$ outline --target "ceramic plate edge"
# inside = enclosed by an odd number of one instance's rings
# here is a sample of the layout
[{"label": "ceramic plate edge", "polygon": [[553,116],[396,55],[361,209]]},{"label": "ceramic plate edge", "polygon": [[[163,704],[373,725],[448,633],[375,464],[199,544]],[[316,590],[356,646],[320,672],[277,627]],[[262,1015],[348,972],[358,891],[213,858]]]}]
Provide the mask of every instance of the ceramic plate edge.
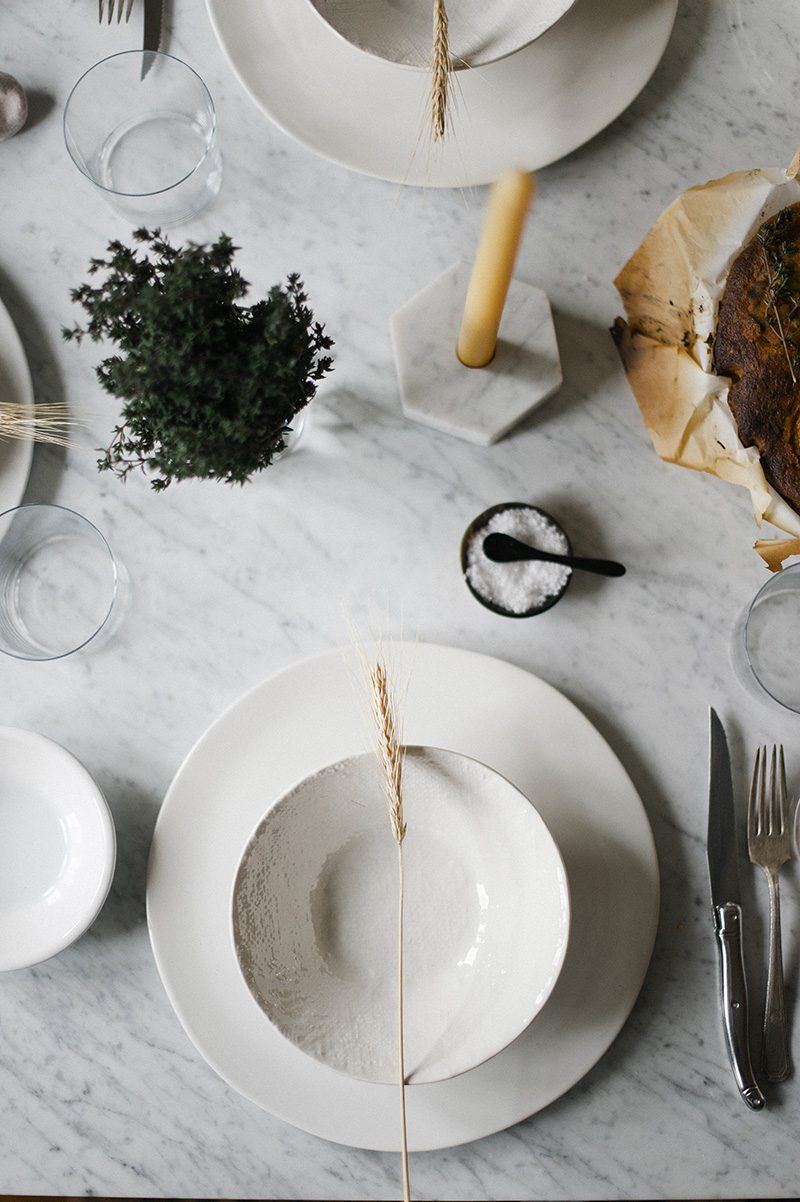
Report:
[{"label": "ceramic plate edge", "polygon": [[[4,449],[11,440],[6,440],[6,444],[0,441],[0,510],[6,510],[18,505],[25,493],[33,459],[33,442],[29,440],[13,440],[12,451],[17,460],[16,469],[16,481],[7,498],[2,497],[2,457]],[[21,379],[21,390],[20,403],[32,404],[34,400],[33,383],[26,352],[18,331],[5,304],[0,298],[0,327],[5,323],[12,348],[11,352],[16,360],[16,367]]]},{"label": "ceramic plate edge", "polygon": [[58,757],[71,763],[90,787],[100,821],[107,858],[105,862],[103,873],[92,901],[92,907],[88,917],[61,939],[33,959],[25,957],[17,961],[0,964],[0,971],[14,971],[42,963],[57,955],[79,939],[95,921],[104,905],[111,887],[116,866],[117,852],[116,830],[110,808],[103,792],[85,765],[70,751],[57,741],[36,731],[4,725],[0,729],[0,741],[8,733],[18,740],[23,735],[23,741],[46,748],[50,755],[55,751]]}]

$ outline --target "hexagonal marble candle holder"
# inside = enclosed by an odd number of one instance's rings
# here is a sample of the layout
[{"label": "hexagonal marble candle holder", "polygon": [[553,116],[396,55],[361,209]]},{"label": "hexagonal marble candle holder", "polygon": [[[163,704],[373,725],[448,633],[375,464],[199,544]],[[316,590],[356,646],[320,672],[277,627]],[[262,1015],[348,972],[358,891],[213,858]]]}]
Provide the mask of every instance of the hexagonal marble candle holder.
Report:
[{"label": "hexagonal marble candle holder", "polygon": [[390,325],[403,409],[407,417],[484,446],[499,440],[561,386],[563,376],[549,301],[544,291],[517,280],[511,280],[494,358],[483,368],[466,368],[457,357],[456,347],[471,270],[471,265],[457,262],[392,315]]}]

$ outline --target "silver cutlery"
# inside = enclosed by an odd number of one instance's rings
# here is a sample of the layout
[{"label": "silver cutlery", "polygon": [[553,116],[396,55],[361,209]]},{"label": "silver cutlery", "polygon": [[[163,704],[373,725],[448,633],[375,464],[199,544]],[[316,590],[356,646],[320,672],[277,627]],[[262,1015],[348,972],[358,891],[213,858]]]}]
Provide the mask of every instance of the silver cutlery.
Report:
[{"label": "silver cutlery", "polygon": [[152,64],[155,52],[160,51],[162,32],[162,27],[164,0],[144,0],[143,60],[141,74],[141,79],[144,79]]},{"label": "silver cutlery", "polygon": [[737,859],[735,815],[730,759],[725,732],[713,707],[710,711],[710,758],[707,851],[713,918],[719,953],[723,1023],[729,1057],[739,1092],[749,1107],[757,1110],[764,1107],[765,1099],[753,1073],[749,1045],[747,989],[742,950],[742,917]]},{"label": "silver cutlery", "polygon": [[769,789],[766,780],[767,749],[759,747],[756,754],[749,798],[747,827],[749,856],[752,863],[764,871],[769,885],[770,913],[769,960],[764,1026],[763,1065],[768,1080],[776,1082],[786,1080],[790,1071],[790,1061],[782,960],[780,903],[778,875],[781,867],[792,855],[790,826],[788,821],[784,756],[782,746],[773,746],[770,761]]},{"label": "silver cutlery", "polygon": [[129,21],[133,5],[133,0],[99,0],[99,22],[103,23],[105,11],[107,10],[107,23],[111,25],[115,10],[118,24],[121,21],[124,13],[124,18],[125,22]]}]

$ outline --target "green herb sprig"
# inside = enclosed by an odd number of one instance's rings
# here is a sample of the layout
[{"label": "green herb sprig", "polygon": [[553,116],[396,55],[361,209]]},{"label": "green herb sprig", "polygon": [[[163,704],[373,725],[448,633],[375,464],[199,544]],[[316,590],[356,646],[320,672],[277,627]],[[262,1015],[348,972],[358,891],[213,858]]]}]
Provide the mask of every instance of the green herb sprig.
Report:
[{"label": "green herb sprig", "polygon": [[800,299],[793,288],[788,264],[793,250],[783,237],[790,214],[783,210],[773,221],[764,223],[759,230],[757,237],[766,277],[766,286],[763,299],[765,324],[775,333],[783,349],[793,384],[797,385],[800,355]]},{"label": "green herb sprig", "polygon": [[107,257],[90,259],[89,276],[106,273],[98,287],[86,282],[70,293],[89,320],[62,330],[65,340],[110,340],[119,350],[96,366],[96,374],[105,391],[123,400],[121,419],[97,466],[124,479],[137,467],[152,475],[152,488],[162,490],[175,480],[197,477],[243,484],[282,450],[293,419],[315,395],[318,384],[333,366],[326,352],[334,344],[313,316],[299,275],[289,274],[285,286],[272,286],[265,299],[248,306],[239,303],[250,287],[233,264],[236,247],[225,233],[210,245],[172,246],[159,230],[137,229],[132,236],[138,246],[131,248],[116,240],[108,243]]}]

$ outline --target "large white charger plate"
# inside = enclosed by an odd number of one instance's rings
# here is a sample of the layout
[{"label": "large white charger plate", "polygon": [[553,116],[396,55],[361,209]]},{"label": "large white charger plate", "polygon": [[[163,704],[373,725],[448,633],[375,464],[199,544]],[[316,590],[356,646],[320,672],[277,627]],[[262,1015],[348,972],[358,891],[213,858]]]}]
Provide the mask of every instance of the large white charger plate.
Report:
[{"label": "large white charger plate", "polygon": [[[0,300],[0,401],[22,404],[32,404],[34,399],[31,378],[24,350],[15,327],[5,306]],[[29,440],[0,438],[0,513],[14,507],[22,500],[28,480],[33,454],[33,443]]]},{"label": "large white charger plate", "polygon": [[[576,707],[548,684],[509,663],[454,648],[404,643],[391,648],[398,679],[408,682],[403,697],[403,734],[407,742],[451,749],[489,764],[534,801],[562,853],[571,892],[571,938],[560,977],[546,1006],[522,1035],[490,1061],[452,1080],[409,1088],[409,1146],[413,1151],[441,1148],[475,1140],[530,1116],[569,1089],[598,1061],[622,1028],[640,989],[652,951],[659,903],[658,865],[651,831],[642,804],[615,754]],[[242,850],[269,803],[314,770],[370,748],[371,734],[357,683],[362,672],[357,654],[336,651],[298,663],[254,688],[210,727],[187,757],[166,795],[155,829],[148,872],[147,913],[155,959],[170,1000],[187,1033],[211,1066],[236,1090],[280,1118],[324,1138],[353,1146],[385,1151],[398,1149],[397,1093],[393,1086],[360,1082],[325,1067],[290,1044],[266,1019],[239,972],[230,927],[231,893]]]},{"label": "large white charger plate", "polygon": [[285,132],[317,154],[365,174],[400,183],[442,187],[466,187],[490,182],[508,168],[538,169],[568,154],[610,124],[644,87],[664,52],[675,18],[678,0],[580,0],[555,26],[520,51],[484,67],[459,72],[454,80],[450,128],[442,143],[431,144],[428,105],[430,82],[428,72],[387,63],[352,46],[322,21],[306,0],[206,0],[214,31],[237,76],[256,104]]}]

